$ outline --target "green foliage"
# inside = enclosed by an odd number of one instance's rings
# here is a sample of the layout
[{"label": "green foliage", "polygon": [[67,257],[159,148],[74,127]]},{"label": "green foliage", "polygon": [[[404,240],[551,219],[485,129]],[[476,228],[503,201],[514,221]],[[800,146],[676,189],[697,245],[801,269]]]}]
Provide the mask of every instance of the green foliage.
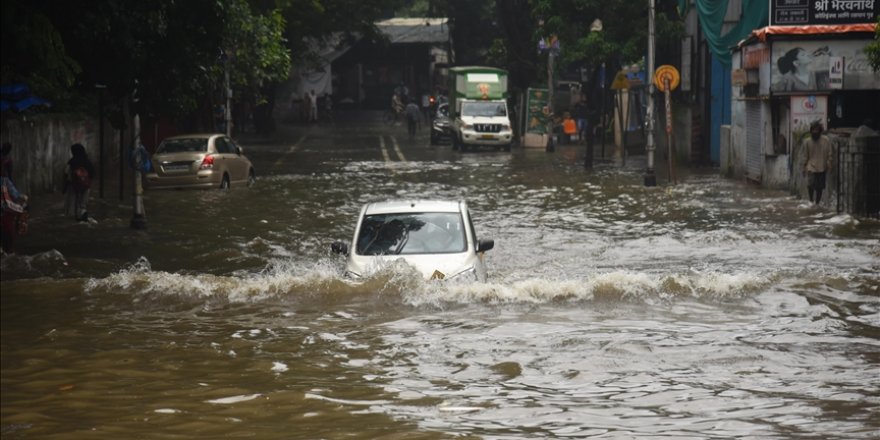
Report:
[{"label": "green foliage", "polygon": [[[518,50],[494,51],[519,57],[519,61],[509,58],[507,65],[515,67],[523,62],[522,49],[536,51],[538,40],[554,35],[559,38],[561,49],[558,61],[560,67],[578,65],[594,68],[603,62],[611,65],[626,65],[638,62],[643,58],[647,48],[647,6],[644,1],[612,0],[511,0],[507,2],[498,2],[498,18],[503,28],[507,29],[504,44],[515,46]],[[673,0],[660,0],[656,15],[656,35],[658,46],[677,43],[684,34],[683,24],[673,16],[674,4]],[[526,75],[519,79],[521,86],[526,86],[531,82],[543,82],[544,69],[538,66],[546,61],[546,55],[528,57],[534,65],[532,69],[517,67],[522,72],[532,71],[535,75],[530,78]],[[591,24],[598,19],[602,24],[602,31],[590,31]]]},{"label": "green foliage", "polygon": [[865,49],[865,53],[872,68],[875,72],[880,70],[880,19],[879,17],[875,27],[875,33],[874,40],[867,45]]},{"label": "green foliage", "polygon": [[25,82],[29,84],[34,94],[56,101],[59,97],[63,99],[69,96],[69,91],[81,69],[78,63],[66,53],[64,41],[58,31],[46,15],[31,9],[31,3],[8,2],[4,1],[2,8],[2,66],[0,66],[0,76],[3,84]]},{"label": "green foliage", "polygon": [[95,84],[106,84],[112,111],[120,112],[123,104],[137,89],[140,111],[155,115],[184,116],[210,104],[210,98],[222,89],[226,65],[221,54],[229,54],[228,66],[235,93],[259,98],[259,90],[265,83],[285,79],[290,67],[290,54],[283,37],[286,22],[279,11],[272,9],[256,11],[247,0],[156,0],[149,2],[134,0],[71,0],[63,2],[30,2],[24,7],[15,2],[4,2],[3,50],[3,81],[26,80],[49,100],[62,101],[70,97],[68,107],[75,104],[77,94],[89,102],[94,102]]},{"label": "green foliage", "polygon": [[325,41],[338,40],[344,43],[350,43],[361,38],[374,41],[382,38],[374,22],[383,17],[391,16],[391,12],[403,4],[403,0],[277,0],[277,6],[286,23],[285,35],[293,60],[298,63],[310,60],[313,56],[313,41]]}]

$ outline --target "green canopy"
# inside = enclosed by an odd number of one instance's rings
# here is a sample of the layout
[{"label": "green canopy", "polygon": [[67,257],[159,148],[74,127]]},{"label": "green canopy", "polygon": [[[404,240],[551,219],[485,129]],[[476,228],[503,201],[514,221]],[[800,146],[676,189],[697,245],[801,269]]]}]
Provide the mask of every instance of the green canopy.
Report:
[{"label": "green canopy", "polygon": [[[700,24],[711,51],[725,67],[731,65],[731,53],[730,49],[756,29],[769,25],[769,2],[765,0],[742,0],[742,11],[739,21],[730,31],[723,35],[721,34],[728,5],[728,0],[694,0],[698,15]],[[684,16],[687,12],[689,0],[679,0],[679,11]]]}]

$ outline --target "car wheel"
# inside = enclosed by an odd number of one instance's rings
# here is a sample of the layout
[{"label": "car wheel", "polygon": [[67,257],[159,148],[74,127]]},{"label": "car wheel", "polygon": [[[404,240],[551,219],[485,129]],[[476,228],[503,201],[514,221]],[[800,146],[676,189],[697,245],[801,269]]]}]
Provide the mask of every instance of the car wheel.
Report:
[{"label": "car wheel", "polygon": [[247,187],[249,187],[249,188],[254,186],[256,182],[256,179],[255,174],[253,170],[250,170],[249,175],[247,181]]},{"label": "car wheel", "polygon": [[220,184],[220,189],[223,190],[228,190],[230,187],[230,182],[228,174],[224,174]]}]

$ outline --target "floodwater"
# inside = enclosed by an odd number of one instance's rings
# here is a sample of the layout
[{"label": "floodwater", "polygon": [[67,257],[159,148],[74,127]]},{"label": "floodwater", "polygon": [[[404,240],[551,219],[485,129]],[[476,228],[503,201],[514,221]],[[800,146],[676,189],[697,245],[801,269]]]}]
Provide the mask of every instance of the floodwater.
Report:
[{"label": "floodwater", "polygon": [[[130,203],[109,197],[92,203],[97,223],[77,224],[61,217],[60,200],[45,200],[17,254],[2,261],[2,405],[0,423],[3,439],[244,438],[268,439],[799,438],[846,439],[879,438],[880,426],[880,224],[814,208],[790,195],[720,178],[714,170],[680,172],[679,184],[645,188],[638,156],[621,168],[605,160],[589,172],[582,168],[580,147],[459,154],[447,147],[429,148],[425,133],[409,140],[403,127],[339,123],[314,127],[288,126],[279,141],[243,144],[261,174],[255,189],[147,192],[147,231],[129,230]],[[360,206],[366,201],[392,198],[464,198],[470,205],[479,237],[495,239],[495,248],[487,253],[488,283],[448,283],[421,280],[414,272],[398,266],[357,284],[342,277],[343,261],[328,250],[332,241],[350,239]]]}]

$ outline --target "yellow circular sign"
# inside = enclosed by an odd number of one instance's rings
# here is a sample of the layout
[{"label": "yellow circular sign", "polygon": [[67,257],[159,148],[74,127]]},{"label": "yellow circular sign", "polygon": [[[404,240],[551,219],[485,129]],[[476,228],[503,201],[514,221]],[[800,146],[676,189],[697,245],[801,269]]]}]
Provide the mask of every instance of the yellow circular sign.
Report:
[{"label": "yellow circular sign", "polygon": [[678,86],[680,82],[680,77],[679,73],[675,67],[671,65],[662,65],[656,69],[654,76],[654,82],[660,91],[666,91],[666,85],[668,81],[670,90],[675,90]]}]

